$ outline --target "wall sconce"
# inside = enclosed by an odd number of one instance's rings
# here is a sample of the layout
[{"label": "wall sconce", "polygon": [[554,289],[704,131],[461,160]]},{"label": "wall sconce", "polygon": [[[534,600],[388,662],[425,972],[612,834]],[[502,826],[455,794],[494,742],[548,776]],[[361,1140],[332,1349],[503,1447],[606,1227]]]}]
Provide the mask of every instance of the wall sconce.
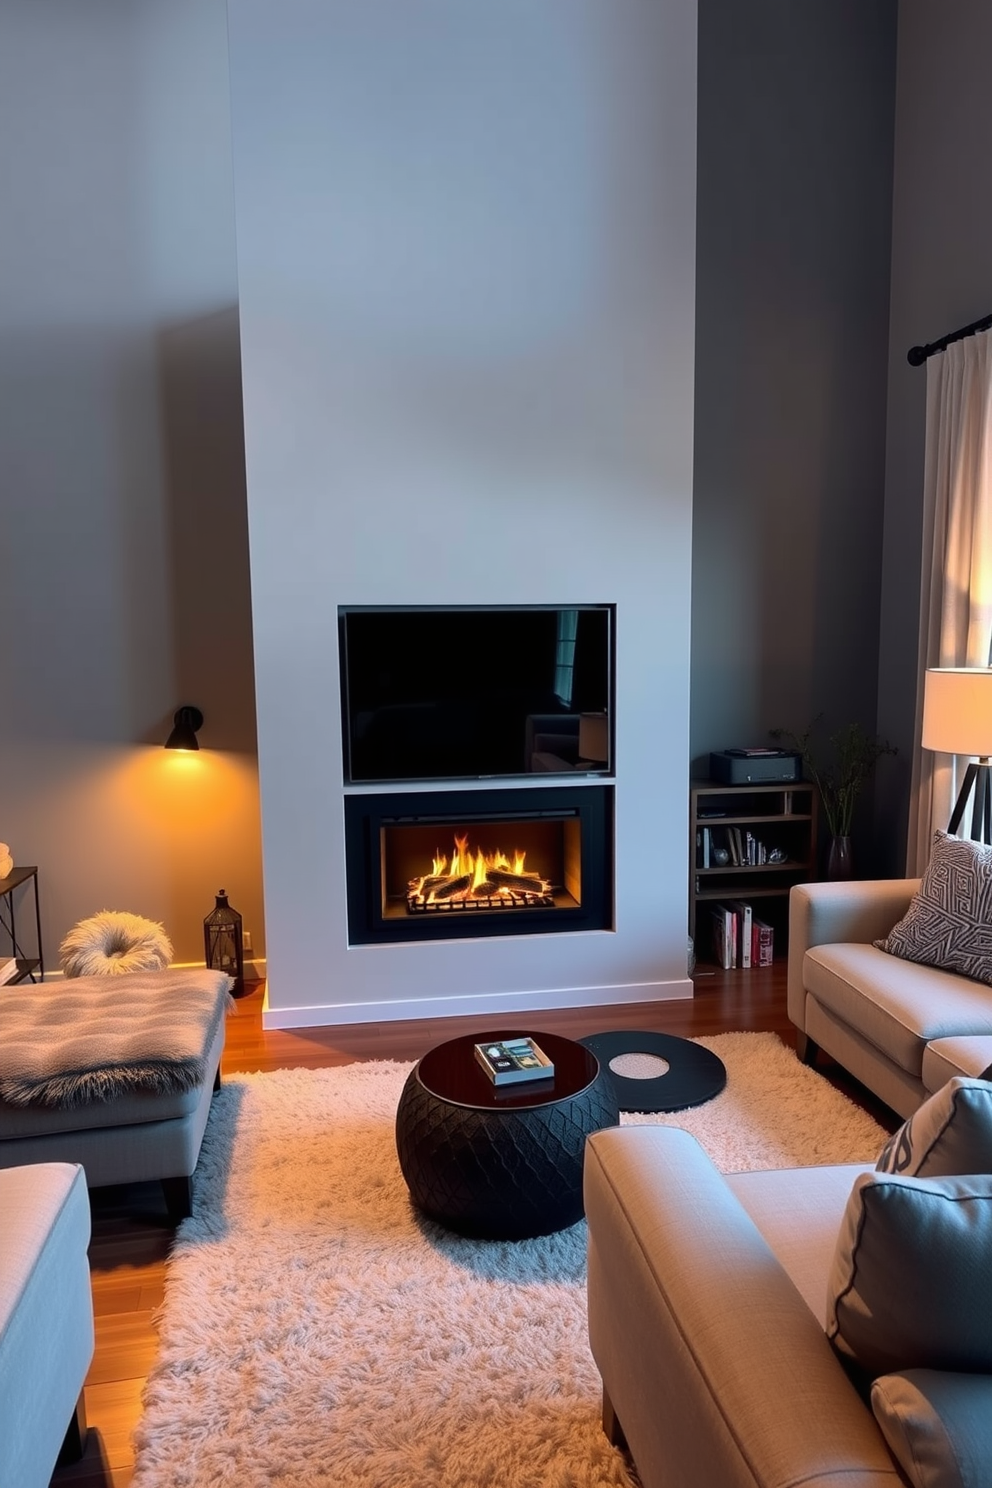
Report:
[{"label": "wall sconce", "polygon": [[990,758],[992,754],[992,668],[942,668],[928,669],[925,675],[922,743],[924,748],[944,753],[971,757],[948,826],[948,833],[955,834],[959,828],[971,791],[975,793],[970,834],[973,840],[992,843],[992,780],[990,776]]},{"label": "wall sconce", "polygon": [[189,751],[198,750],[200,746],[196,736],[198,730],[202,727],[204,720],[202,712],[194,706],[186,705],[179,708],[174,715],[174,726],[165,743],[165,748]]}]

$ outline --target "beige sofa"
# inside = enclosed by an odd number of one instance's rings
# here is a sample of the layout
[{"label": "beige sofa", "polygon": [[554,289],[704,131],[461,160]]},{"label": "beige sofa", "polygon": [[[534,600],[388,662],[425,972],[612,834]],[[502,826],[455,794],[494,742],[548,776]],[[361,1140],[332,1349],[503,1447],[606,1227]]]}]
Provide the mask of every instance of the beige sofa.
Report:
[{"label": "beige sofa", "polygon": [[626,1440],[645,1488],[895,1488],[904,1482],[870,1409],[852,1385],[824,1332],[828,1276],[844,1208],[860,1166],[827,1167],[721,1176],[694,1139],[679,1128],[621,1127],[598,1132],[586,1142],[585,1202],[589,1231],[589,1337],[604,1388],[604,1428],[617,1445]]},{"label": "beige sofa", "polygon": [[904,1118],[954,1075],[977,1076],[992,1064],[992,988],[959,975],[901,959],[873,947],[873,940],[885,937],[907,909],[920,881],[915,879],[806,884],[791,889],[787,1011],[798,1031],[798,1055],[812,1065],[819,1047]]}]

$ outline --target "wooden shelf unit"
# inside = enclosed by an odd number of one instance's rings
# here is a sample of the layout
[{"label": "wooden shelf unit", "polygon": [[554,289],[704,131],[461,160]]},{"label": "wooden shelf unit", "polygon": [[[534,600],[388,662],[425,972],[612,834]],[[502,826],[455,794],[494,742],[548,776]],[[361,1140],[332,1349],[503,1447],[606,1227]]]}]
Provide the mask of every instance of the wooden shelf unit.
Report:
[{"label": "wooden shelf unit", "polygon": [[[693,781],[690,788],[689,888],[689,929],[698,961],[712,964],[713,956],[709,927],[703,923],[707,905],[729,900],[761,901],[760,917],[772,924],[775,934],[775,956],[784,955],[787,945],[789,891],[794,883],[811,881],[816,875],[816,858],[818,794],[815,786],[809,781],[734,786],[708,781]],[[769,852],[776,847],[786,854],[784,862],[714,864],[713,850],[727,846],[727,828],[738,828],[743,844],[749,831]],[[711,835],[710,866],[703,867],[702,832],[708,828]]]},{"label": "wooden shelf unit", "polygon": [[[41,982],[44,977],[41,925],[38,890],[38,870],[36,866],[14,867],[6,878],[0,878],[0,962],[12,956],[17,959],[18,967],[16,975],[3,985],[10,986],[27,979],[33,982]],[[27,954],[17,922],[17,891],[29,884],[33,887],[33,954]]]}]

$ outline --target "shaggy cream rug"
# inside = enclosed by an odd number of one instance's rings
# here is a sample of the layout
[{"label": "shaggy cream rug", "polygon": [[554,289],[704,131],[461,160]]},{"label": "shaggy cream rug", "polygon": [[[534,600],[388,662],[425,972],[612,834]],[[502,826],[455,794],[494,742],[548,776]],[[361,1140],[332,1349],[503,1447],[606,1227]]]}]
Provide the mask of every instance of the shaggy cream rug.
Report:
[{"label": "shaggy cream rug", "polygon": [[[290,1070],[233,1078],[216,1098],[195,1181],[195,1215],[182,1225],[169,1269],[159,1359],[147,1387],[132,1488],[596,1488],[633,1483],[621,1454],[609,1446],[599,1427],[600,1381],[585,1340],[585,1223],[550,1237],[518,1243],[463,1240],[418,1217],[411,1208],[396,1158],[392,1120],[409,1065],[376,1062],[322,1070]],[[728,1066],[727,1089],[706,1106],[669,1116],[625,1116],[624,1121],[680,1125],[694,1132],[718,1165],[726,1171],[875,1159],[887,1133],[769,1034],[740,1033],[702,1039]]]}]

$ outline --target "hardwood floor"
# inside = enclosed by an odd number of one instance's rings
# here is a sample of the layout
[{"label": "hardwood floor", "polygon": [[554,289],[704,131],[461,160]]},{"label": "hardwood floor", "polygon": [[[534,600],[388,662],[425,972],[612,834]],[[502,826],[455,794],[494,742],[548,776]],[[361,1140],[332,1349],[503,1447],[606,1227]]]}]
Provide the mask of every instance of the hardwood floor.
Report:
[{"label": "hardwood floor", "polygon": [[[140,1184],[96,1191],[93,1196],[93,1234],[90,1257],[96,1324],[96,1349],[85,1392],[90,1433],[83,1461],[56,1471],[51,1483],[79,1488],[126,1488],[132,1477],[131,1433],[140,1413],[141,1391],[157,1350],[155,1312],[163,1300],[166,1264],[172,1237],[159,1184]],[[695,997],[675,1002],[561,1010],[537,1015],[527,1023],[576,1038],[609,1028],[640,1028],[692,1037],[737,1030],[772,1031],[794,1047],[794,1031],[785,1011],[785,962],[768,969],[726,973],[700,967],[695,979]],[[415,1060],[440,1041],[481,1026],[475,1018],[360,1025],[345,1028],[266,1032],[261,1026],[262,984],[240,1001],[228,1024],[222,1074],[290,1067],[324,1067],[371,1059]],[[871,1113],[891,1132],[899,1120],[838,1067],[827,1067],[825,1076]]]}]

